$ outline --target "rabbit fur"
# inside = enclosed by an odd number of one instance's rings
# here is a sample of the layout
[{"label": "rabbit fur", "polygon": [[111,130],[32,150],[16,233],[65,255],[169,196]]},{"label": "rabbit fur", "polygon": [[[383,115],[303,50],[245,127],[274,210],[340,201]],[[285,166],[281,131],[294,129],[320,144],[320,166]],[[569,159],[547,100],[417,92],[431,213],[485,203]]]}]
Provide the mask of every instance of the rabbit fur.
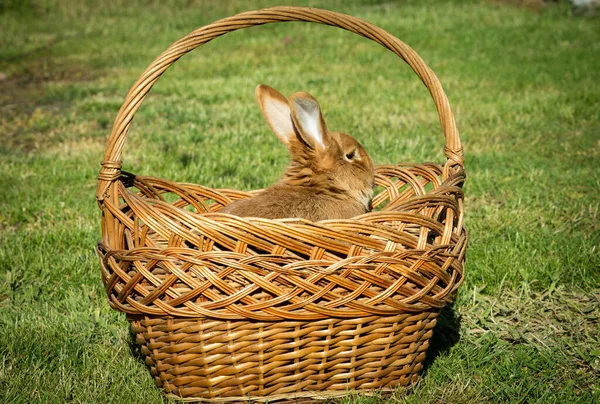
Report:
[{"label": "rabbit fur", "polygon": [[344,133],[328,131],[317,100],[306,92],[295,92],[288,100],[281,93],[266,85],[259,85],[256,89],[256,96],[262,112],[274,134],[286,145],[291,156],[291,162],[278,182],[249,198],[237,200],[224,207],[220,212],[243,217],[259,217],[272,219],[285,218],[301,218],[313,221],[350,218],[367,212],[370,208],[370,202],[373,194],[374,176],[373,162],[361,144],[352,137]]}]

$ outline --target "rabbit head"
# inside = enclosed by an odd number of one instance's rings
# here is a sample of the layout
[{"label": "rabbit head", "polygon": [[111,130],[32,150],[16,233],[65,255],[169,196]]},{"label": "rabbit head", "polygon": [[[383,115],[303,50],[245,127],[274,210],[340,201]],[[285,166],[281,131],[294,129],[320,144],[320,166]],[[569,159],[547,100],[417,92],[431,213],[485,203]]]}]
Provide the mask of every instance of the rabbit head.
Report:
[{"label": "rabbit head", "polygon": [[319,104],[315,98],[306,92],[296,92],[288,99],[269,86],[259,85],[256,89],[256,96],[262,112],[273,132],[288,148],[292,161],[280,181],[290,186],[310,187],[326,195],[350,197],[364,206],[364,212],[368,211],[373,192],[374,176],[373,162],[361,144],[351,136],[340,132],[330,132],[325,124]]}]

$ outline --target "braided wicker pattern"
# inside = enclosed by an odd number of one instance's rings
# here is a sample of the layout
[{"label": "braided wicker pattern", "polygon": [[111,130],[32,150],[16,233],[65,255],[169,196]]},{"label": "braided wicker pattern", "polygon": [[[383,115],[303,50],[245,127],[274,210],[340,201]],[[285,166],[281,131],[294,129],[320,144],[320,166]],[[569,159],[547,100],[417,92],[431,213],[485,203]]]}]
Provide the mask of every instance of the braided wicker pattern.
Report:
[{"label": "braided wicker pattern", "polygon": [[[442,184],[439,179],[442,167],[430,164],[402,167],[385,166],[377,168],[376,183],[384,188],[373,200],[375,211],[351,220],[333,220],[316,223],[298,219],[280,220],[235,217],[213,213],[232,199],[251,195],[235,191],[215,190],[190,184],[179,184],[151,177],[123,177],[121,184],[124,204],[117,206],[105,203],[106,208],[120,219],[121,247],[115,250],[102,242],[97,249],[102,257],[103,278],[113,307],[125,313],[190,317],[202,316],[233,320],[252,319],[261,321],[326,319],[331,316],[346,318],[414,312],[443,307],[449,303],[462,277],[462,264],[466,239],[463,234],[452,231],[459,217],[457,200],[462,197],[462,176],[453,177]],[[164,201],[169,192],[179,198],[172,203]],[[137,194],[127,190],[126,183],[140,190]],[[427,183],[433,184],[434,190],[425,191]],[[420,172],[428,175],[431,181],[416,174]]]},{"label": "braided wicker pattern", "polygon": [[[279,7],[236,15],[201,28],[177,42],[156,59],[131,89],[115,121],[98,180],[97,200],[102,211],[102,240],[98,245],[103,280],[111,307],[127,314],[158,385],[169,394],[190,399],[225,400],[312,398],[347,394],[347,390],[382,391],[411,382],[418,376],[438,310],[452,301],[462,280],[467,236],[463,224],[462,186],[465,180],[462,149],[447,99],[435,75],[409,47],[379,28],[352,17],[317,9]],[[437,107],[445,137],[446,164],[402,164],[377,167],[373,211],[353,219],[313,222],[296,219],[274,220],[236,217],[218,213],[223,206],[256,193],[214,188],[122,173],[120,157],[129,125],[146,94],[162,73],[182,55],[224,33],[246,27],[279,21],[308,21],[341,27],[378,42],[404,59],[427,86]]]},{"label": "braided wicker pattern", "polygon": [[354,320],[329,319],[311,322],[263,322],[167,319],[146,317],[142,320],[133,322],[132,329],[156,381],[168,394],[177,397],[189,397],[220,401],[236,401],[243,397],[254,401],[342,396],[349,390],[356,390],[388,392],[398,385],[407,385],[416,380],[422,367],[437,312],[430,311],[412,315],[358,317]]}]

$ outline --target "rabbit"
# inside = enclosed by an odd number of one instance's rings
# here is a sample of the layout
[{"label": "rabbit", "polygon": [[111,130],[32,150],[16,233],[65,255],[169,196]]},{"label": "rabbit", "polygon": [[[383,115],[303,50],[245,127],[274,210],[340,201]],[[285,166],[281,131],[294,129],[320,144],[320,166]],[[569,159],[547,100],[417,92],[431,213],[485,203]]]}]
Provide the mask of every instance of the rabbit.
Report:
[{"label": "rabbit", "polygon": [[281,93],[266,85],[262,84],[256,87],[256,97],[262,112],[274,134],[286,145],[291,156],[291,163],[279,181],[252,197],[235,201],[221,209],[219,213],[226,213],[243,217],[259,217],[272,219],[287,218],[299,218],[315,221],[351,218],[369,212],[374,186],[374,168],[372,160],[361,144],[352,137],[344,133],[328,131],[317,100],[306,92],[296,92],[287,100]]}]

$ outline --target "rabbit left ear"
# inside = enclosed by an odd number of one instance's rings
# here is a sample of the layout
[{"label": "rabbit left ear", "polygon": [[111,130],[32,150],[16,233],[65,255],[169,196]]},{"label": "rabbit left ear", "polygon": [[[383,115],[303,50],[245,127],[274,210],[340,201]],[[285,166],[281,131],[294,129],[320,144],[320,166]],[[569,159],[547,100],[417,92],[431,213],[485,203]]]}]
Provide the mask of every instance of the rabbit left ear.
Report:
[{"label": "rabbit left ear", "polygon": [[310,147],[317,150],[326,150],[330,140],[330,136],[328,132],[317,100],[309,94],[304,92],[297,92],[292,95],[289,100],[289,104],[294,125],[303,141]]},{"label": "rabbit left ear", "polygon": [[256,87],[256,97],[263,115],[273,132],[284,144],[289,145],[290,139],[295,137],[295,133],[291,117],[290,108],[288,104],[288,100],[280,93],[276,90],[266,85],[262,84]]}]

